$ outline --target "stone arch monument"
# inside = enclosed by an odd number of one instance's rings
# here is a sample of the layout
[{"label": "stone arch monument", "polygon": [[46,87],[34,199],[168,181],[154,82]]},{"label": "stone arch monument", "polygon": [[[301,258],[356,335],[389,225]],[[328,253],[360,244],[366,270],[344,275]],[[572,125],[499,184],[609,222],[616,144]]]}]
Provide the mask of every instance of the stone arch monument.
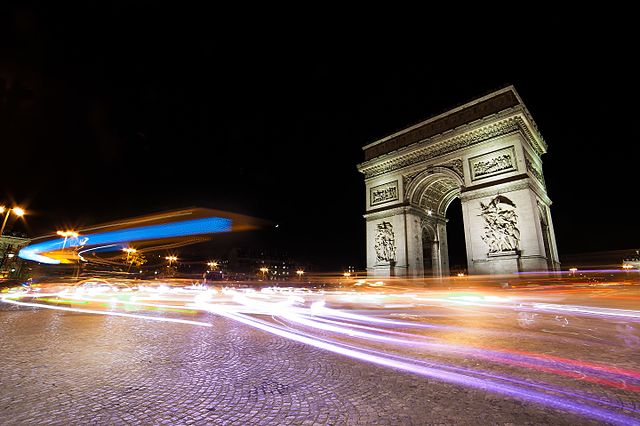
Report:
[{"label": "stone arch monument", "polygon": [[547,195],[541,159],[547,147],[532,118],[514,87],[510,86],[364,146],[365,161],[358,165],[358,170],[365,175],[366,200],[367,269],[369,274],[379,276],[449,276],[446,211],[454,198],[461,198],[468,268],[470,274],[494,274],[559,269],[559,263],[550,209],[551,201]]}]

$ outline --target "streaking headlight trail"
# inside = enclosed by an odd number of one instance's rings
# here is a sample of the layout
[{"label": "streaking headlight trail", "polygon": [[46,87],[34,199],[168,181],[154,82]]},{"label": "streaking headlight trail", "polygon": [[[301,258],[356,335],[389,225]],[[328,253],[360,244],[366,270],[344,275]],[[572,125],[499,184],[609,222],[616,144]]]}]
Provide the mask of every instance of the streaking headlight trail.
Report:
[{"label": "streaking headlight trail", "polygon": [[[465,292],[414,287],[405,292],[324,290],[316,291],[274,288],[263,291],[217,283],[216,288],[187,281],[179,283],[156,280],[93,280],[67,285],[44,286],[38,291],[34,288],[23,288],[1,295],[0,300],[14,305],[88,314],[109,315],[139,321],[159,321],[171,325],[210,327],[224,318],[265,333],[375,366],[389,368],[466,388],[489,392],[611,424],[640,425],[640,409],[636,405],[640,392],[640,370],[635,362],[616,364],[616,353],[636,353],[640,314],[630,303],[640,298],[633,287],[597,288],[575,287],[563,289],[482,290]],[[540,322],[539,330],[520,326],[519,319],[523,312],[533,323]],[[560,303],[561,294],[572,294],[580,304]],[[623,300],[627,305],[614,305],[612,300]],[[599,304],[588,302],[596,297]]]},{"label": "streaking headlight trail", "polygon": [[[74,247],[92,245],[102,245],[152,239],[170,238],[212,233],[229,232],[232,228],[232,223],[230,219],[213,217],[159,225],[154,225],[109,232],[86,235],[76,240],[66,241],[66,247]],[[41,254],[62,249],[65,239],[57,239],[27,246],[20,251],[18,256],[24,259],[50,264],[59,264],[60,260],[54,259]]]}]

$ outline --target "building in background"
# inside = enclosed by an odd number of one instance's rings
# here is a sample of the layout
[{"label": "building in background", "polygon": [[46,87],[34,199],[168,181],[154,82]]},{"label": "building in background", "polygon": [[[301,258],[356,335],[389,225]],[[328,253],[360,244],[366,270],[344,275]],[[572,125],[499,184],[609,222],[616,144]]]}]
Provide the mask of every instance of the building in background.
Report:
[{"label": "building in background", "polygon": [[9,232],[0,236],[0,279],[18,279],[26,277],[28,274],[29,270],[24,260],[23,260],[17,256],[19,250],[30,242],[30,239],[24,234],[16,232]]},{"label": "building in background", "polygon": [[255,279],[267,281],[290,281],[299,280],[300,278],[296,271],[303,270],[307,270],[308,266],[292,259],[286,253],[274,250],[235,248],[231,250],[227,259],[223,261],[223,267],[226,271],[229,278],[237,280],[251,280]]}]

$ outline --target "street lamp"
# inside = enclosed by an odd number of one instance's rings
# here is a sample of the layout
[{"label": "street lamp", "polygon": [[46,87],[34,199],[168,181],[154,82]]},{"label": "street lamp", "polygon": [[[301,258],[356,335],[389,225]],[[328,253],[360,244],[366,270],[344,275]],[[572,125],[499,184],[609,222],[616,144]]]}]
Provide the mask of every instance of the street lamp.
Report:
[{"label": "street lamp", "polygon": [[175,256],[168,256],[164,258],[169,261],[169,263],[168,267],[170,267],[172,263],[173,262],[178,260],[179,259]]},{"label": "street lamp", "polygon": [[123,248],[122,251],[127,253],[127,263],[129,260],[130,256],[132,253],[136,253],[138,251],[134,248],[128,247],[127,248]]},{"label": "street lamp", "polygon": [[123,248],[122,251],[127,253],[126,260],[127,264],[128,262],[129,264],[127,272],[129,272],[131,267],[133,263],[133,259],[132,258],[130,262],[130,258],[131,254],[135,253],[138,251],[134,248],[130,247],[125,247],[127,248]]},{"label": "street lamp", "polygon": [[303,273],[304,275],[304,270],[299,269],[299,270],[296,271],[296,272],[300,278],[301,280]]},{"label": "street lamp", "polygon": [[261,267],[260,270],[261,271],[263,275],[263,279],[265,279],[265,277],[268,271],[268,268],[266,267]]},{"label": "street lamp", "polygon": [[218,267],[218,263],[215,261],[211,261],[206,264],[213,270]]},{"label": "street lamp", "polygon": [[19,207],[7,208],[4,206],[0,206],[0,213],[4,213],[5,215],[2,225],[0,229],[0,235],[1,237],[3,233],[9,216],[12,211],[16,216],[21,217],[26,213],[25,210]]},{"label": "street lamp", "polygon": [[351,273],[350,272],[347,272],[343,273],[343,275],[346,279],[347,278],[351,276]]}]

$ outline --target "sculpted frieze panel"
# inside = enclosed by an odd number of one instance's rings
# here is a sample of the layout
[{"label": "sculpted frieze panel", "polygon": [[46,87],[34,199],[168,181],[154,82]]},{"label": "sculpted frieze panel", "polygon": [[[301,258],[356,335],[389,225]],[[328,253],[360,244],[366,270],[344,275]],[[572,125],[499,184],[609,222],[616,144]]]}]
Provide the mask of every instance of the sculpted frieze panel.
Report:
[{"label": "sculpted frieze panel", "polygon": [[505,148],[477,156],[469,159],[469,166],[471,174],[471,180],[473,181],[517,170],[516,156],[514,147],[512,145],[511,147]]},{"label": "sculpted frieze panel", "polygon": [[370,206],[398,200],[399,196],[398,182],[396,179],[395,181],[384,183],[384,184],[375,186],[370,189]]},{"label": "sculpted frieze panel", "polygon": [[391,262],[396,260],[396,253],[395,236],[393,230],[393,225],[389,222],[382,222],[377,225],[377,232],[375,238],[375,247],[376,257],[378,262]]},{"label": "sculpted frieze panel", "polygon": [[481,238],[489,248],[489,253],[497,253],[514,251],[518,249],[520,238],[520,232],[517,226],[518,222],[518,217],[516,211],[516,205],[509,198],[499,195],[494,198],[486,205],[480,202],[481,211],[480,215],[483,219],[485,224],[484,229],[484,233]]}]

